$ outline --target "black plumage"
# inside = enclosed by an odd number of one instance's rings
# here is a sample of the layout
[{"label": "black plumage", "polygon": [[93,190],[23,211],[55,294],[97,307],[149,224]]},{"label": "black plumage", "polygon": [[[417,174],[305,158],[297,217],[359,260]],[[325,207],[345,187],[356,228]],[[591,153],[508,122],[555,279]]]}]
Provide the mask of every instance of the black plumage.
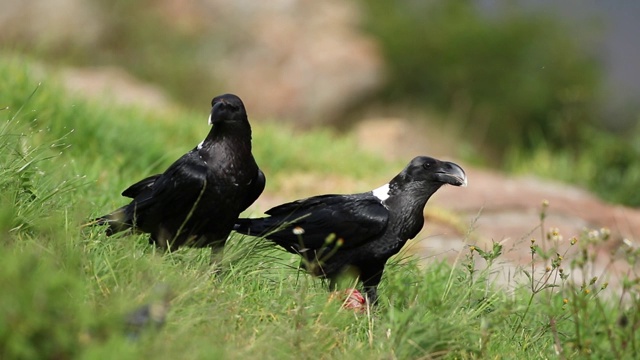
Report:
[{"label": "black plumage", "polygon": [[227,94],[213,98],[209,122],[213,127],[203,142],[173,163],[164,173],[151,176],[132,185],[121,194],[134,200],[110,214],[97,218],[97,224],[108,224],[107,235],[130,229],[150,234],[150,242],[164,248],[176,248],[184,245],[196,247],[210,246],[215,249],[223,246],[240,213],[250,206],[262,192],[265,186],[265,176],[258,167],[251,151],[251,129],[243,103],[236,95]]},{"label": "black plumage", "polygon": [[350,195],[320,195],[277,206],[267,211],[268,217],[252,219],[239,219],[234,229],[243,234],[265,237],[292,253],[304,256],[303,266],[312,274],[333,280],[344,271],[353,267],[358,273],[370,302],[375,303],[377,299],[377,287],[381,279],[386,262],[390,257],[399,252],[407,240],[414,238],[422,228],[424,223],[423,210],[429,198],[443,185],[466,186],[466,175],[461,167],[453,163],[422,156],[415,158],[396,176],[386,185],[369,192]]}]

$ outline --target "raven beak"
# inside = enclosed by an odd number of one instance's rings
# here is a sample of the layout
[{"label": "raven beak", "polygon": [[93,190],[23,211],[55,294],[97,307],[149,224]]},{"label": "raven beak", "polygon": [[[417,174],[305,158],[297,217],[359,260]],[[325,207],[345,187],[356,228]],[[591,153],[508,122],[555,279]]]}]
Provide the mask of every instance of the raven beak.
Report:
[{"label": "raven beak", "polygon": [[[223,99],[219,99],[221,100],[218,100],[214,103],[213,104],[209,117],[208,121],[209,125],[213,125],[213,113],[217,111],[220,111],[220,107],[229,103]],[[215,119],[218,120],[220,119]]]},{"label": "raven beak", "polygon": [[457,186],[467,187],[467,178],[465,173],[463,169],[458,165],[454,163],[450,162],[443,162],[440,170],[436,174],[439,180],[444,183]]}]

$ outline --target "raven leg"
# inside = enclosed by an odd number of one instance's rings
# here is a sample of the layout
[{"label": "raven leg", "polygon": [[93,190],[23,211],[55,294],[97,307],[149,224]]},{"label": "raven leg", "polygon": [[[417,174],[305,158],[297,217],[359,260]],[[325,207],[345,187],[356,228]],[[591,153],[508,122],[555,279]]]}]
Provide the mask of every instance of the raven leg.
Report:
[{"label": "raven leg", "polygon": [[208,244],[211,250],[211,256],[210,263],[213,267],[221,264],[223,258],[225,243],[226,245],[226,238],[221,240],[216,238],[211,235],[205,235],[202,239],[204,244]]},{"label": "raven leg", "polygon": [[337,287],[337,279],[333,277],[329,279],[329,281],[328,288],[330,292],[336,291]]},{"label": "raven leg", "polygon": [[155,244],[156,246],[164,251],[171,250],[175,250],[173,247],[171,242],[173,237],[171,233],[161,225],[150,233],[149,242],[151,244]]},{"label": "raven leg", "polygon": [[369,268],[365,271],[366,270],[362,270],[361,276],[362,276],[363,287],[366,294],[367,300],[369,304],[374,305],[377,303],[378,299],[377,291],[377,287],[381,280],[383,272],[383,267],[376,267],[375,269]]}]

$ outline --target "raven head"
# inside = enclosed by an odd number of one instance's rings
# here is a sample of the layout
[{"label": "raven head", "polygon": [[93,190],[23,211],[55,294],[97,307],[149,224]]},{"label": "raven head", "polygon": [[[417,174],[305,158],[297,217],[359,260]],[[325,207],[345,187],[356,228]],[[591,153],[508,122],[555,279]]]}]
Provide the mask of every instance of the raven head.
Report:
[{"label": "raven head", "polygon": [[212,107],[211,113],[208,121],[210,125],[224,122],[247,121],[247,114],[243,103],[238,96],[231,94],[225,94],[213,98],[211,103]]},{"label": "raven head", "polygon": [[403,171],[408,179],[412,181],[427,181],[433,183],[448,184],[456,186],[467,186],[467,178],[463,169],[458,165],[454,163],[440,160],[424,156],[420,156],[413,159],[412,160]]}]

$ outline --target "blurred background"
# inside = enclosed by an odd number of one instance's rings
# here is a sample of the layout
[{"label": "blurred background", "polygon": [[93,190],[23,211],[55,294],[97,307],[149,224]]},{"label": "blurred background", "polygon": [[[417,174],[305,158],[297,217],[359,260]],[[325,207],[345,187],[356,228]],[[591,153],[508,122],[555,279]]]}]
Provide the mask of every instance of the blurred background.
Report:
[{"label": "blurred background", "polygon": [[412,156],[419,153],[458,158],[468,163],[514,173],[529,173],[586,187],[607,201],[640,207],[640,40],[640,3],[634,0],[599,1],[503,0],[349,0],[274,0],[270,1],[222,0],[0,0],[0,39],[4,56],[19,53],[39,60],[44,67],[55,68],[69,89],[100,98],[162,110],[175,106],[205,113],[213,96],[228,91],[243,97],[252,122],[285,122],[301,130],[325,126],[336,133],[353,133],[360,145],[388,158]]}]

